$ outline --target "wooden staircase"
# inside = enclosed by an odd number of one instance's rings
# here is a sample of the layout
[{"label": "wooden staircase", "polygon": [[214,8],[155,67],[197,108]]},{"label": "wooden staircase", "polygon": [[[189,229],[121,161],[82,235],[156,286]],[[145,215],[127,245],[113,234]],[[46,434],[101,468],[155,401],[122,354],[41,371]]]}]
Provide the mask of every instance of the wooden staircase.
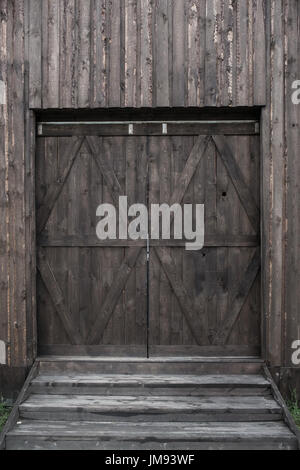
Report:
[{"label": "wooden staircase", "polygon": [[297,432],[284,406],[278,391],[266,369],[264,373],[262,361],[231,359],[176,359],[160,358],[148,360],[136,359],[79,359],[53,358],[38,361],[27,380],[3,435],[3,447],[10,450],[39,449],[51,450],[70,449],[133,450],[147,449],[151,450],[252,449],[280,449],[287,450],[298,449]]}]

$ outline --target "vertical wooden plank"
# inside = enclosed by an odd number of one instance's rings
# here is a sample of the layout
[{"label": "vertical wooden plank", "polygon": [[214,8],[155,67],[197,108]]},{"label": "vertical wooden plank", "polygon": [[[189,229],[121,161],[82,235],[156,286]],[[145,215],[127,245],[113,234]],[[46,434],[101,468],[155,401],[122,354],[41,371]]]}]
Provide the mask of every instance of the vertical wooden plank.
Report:
[{"label": "vertical wooden plank", "polygon": [[253,94],[254,92],[253,101],[254,105],[264,105],[266,102],[266,88],[268,85],[267,79],[266,58],[266,43],[267,39],[266,34],[266,20],[269,22],[269,17],[266,18],[266,14],[263,0],[258,0],[253,3],[253,32],[252,34],[253,40]]},{"label": "vertical wooden plank", "polygon": [[91,27],[93,36],[92,41],[93,46],[92,47],[91,74],[91,86],[93,98],[92,103],[93,107],[103,107],[107,105],[107,50],[108,46],[106,18],[106,0],[93,0],[91,10],[91,19],[93,26]]},{"label": "vertical wooden plank", "polygon": [[[147,262],[146,249],[143,248],[137,261],[135,270],[136,284],[136,291],[135,296],[136,308],[135,329],[136,333],[135,344],[144,345],[145,349],[147,344]],[[137,164],[136,179],[136,201],[147,205],[148,193],[148,173],[149,169],[148,154],[147,137],[144,136],[136,140],[136,152]]]},{"label": "vertical wooden plank", "polygon": [[[160,264],[160,310],[159,314],[160,332],[160,345],[169,345],[171,337],[171,322],[172,314],[171,310],[172,300],[172,289],[163,267]],[[157,161],[159,178],[159,182],[160,204],[167,203],[167,205],[171,198],[170,185],[170,179],[171,175],[170,172],[171,168],[169,154],[170,156],[170,137],[160,137],[158,143],[160,147],[159,154],[157,157]],[[170,255],[170,249],[167,248]]]},{"label": "vertical wooden plank", "polygon": [[[35,149],[36,145],[35,134],[35,130],[36,122],[34,113],[27,108],[25,121],[26,125],[25,134],[25,219],[26,223],[25,228],[25,248],[26,258],[25,262],[26,276],[26,312],[27,334],[27,359],[30,364],[36,358],[37,352],[36,295],[36,217],[35,210],[36,206],[35,191]],[[28,102],[28,94],[27,83],[25,80],[25,102]]]},{"label": "vertical wooden plank", "polygon": [[48,101],[49,76],[48,57],[48,0],[42,2],[42,33],[42,88],[41,92],[42,96],[42,108],[45,109],[49,108]]},{"label": "vertical wooden plank", "polygon": [[153,92],[152,82],[153,66],[153,3],[149,0],[139,0],[140,10],[140,15],[139,19],[140,25],[140,66],[140,106],[143,107],[152,106]]},{"label": "vertical wooden plank", "polygon": [[169,24],[170,20],[168,6],[168,0],[154,0],[155,10],[154,15],[154,28],[153,39],[154,45],[153,56],[154,64],[153,87],[153,98],[155,106],[170,106],[170,102],[169,69]]},{"label": "vertical wooden plank", "polygon": [[204,95],[203,86],[204,81],[203,64],[205,60],[203,53],[204,49],[203,38],[203,28],[201,23],[200,10],[204,3],[199,0],[189,0],[187,10],[188,8],[187,27],[188,31],[187,60],[188,63],[187,68],[187,85],[188,89],[187,96],[187,106],[195,106],[200,105],[202,96]]},{"label": "vertical wooden plank", "polygon": [[182,107],[186,105],[186,77],[187,55],[187,38],[186,34],[187,30],[187,13],[186,2],[177,2],[173,2],[173,12],[172,19],[173,23],[172,28],[172,44],[173,48],[172,52],[173,56],[172,65],[172,106]]},{"label": "vertical wooden plank", "polygon": [[[261,164],[260,168],[262,185],[261,186],[261,250],[262,264],[261,287],[262,297],[261,295],[262,312],[261,321],[262,319],[261,331],[262,357],[269,358],[269,340],[270,310],[270,301],[272,293],[271,288],[271,253],[269,247],[269,242],[271,233],[270,226],[271,196],[271,160],[270,143],[271,135],[270,124],[271,118],[270,114],[271,98],[271,91],[269,86],[266,86],[266,107],[262,108],[261,119],[261,135],[260,139],[261,153]],[[265,15],[268,20],[266,23],[265,35],[266,39],[266,85],[271,83],[271,23],[270,19],[271,13],[271,6],[269,1],[265,6]]]},{"label": "vertical wooden plank", "polygon": [[[216,164],[217,154],[216,148],[212,141],[210,142],[205,155],[205,163],[204,167],[205,181],[205,206],[206,218],[205,229],[207,234],[212,234],[216,233],[217,217],[217,196],[216,192],[217,174]],[[218,288],[217,283],[217,248],[212,248],[202,252],[206,255],[205,259],[206,271],[205,275],[206,279],[206,305],[205,310],[207,318],[207,324],[209,335],[212,337],[217,328],[218,317],[217,292]]]},{"label": "vertical wooden plank", "polygon": [[135,107],[137,104],[137,39],[138,41],[137,24],[138,19],[137,16],[137,0],[127,0],[124,2],[125,24],[125,98],[124,107]]},{"label": "vertical wooden plank", "polygon": [[[155,345],[160,344],[160,290],[161,286],[160,281],[160,263],[155,251],[154,248],[150,248],[149,281],[150,291],[156,294],[154,295],[150,295],[149,302],[149,345]],[[149,167],[149,202],[148,207],[151,207],[151,204],[160,204],[160,178],[158,169],[160,149],[158,139],[155,137],[148,137]]]},{"label": "vertical wooden plank", "polygon": [[[73,272],[78,273],[79,284],[77,294],[72,288],[70,301],[72,302],[72,298],[77,296],[78,303],[74,305],[74,312],[70,311],[76,315],[78,324],[76,325],[84,339],[87,335],[91,324],[92,316],[91,309],[92,311],[91,295],[87,297],[87,292],[91,293],[91,249],[87,247],[75,249],[75,257],[73,258],[73,250],[68,248],[68,263],[65,269],[70,271],[67,281],[67,285],[71,287],[72,278]],[[90,233],[89,225],[91,202],[90,198],[93,183],[91,178],[90,169],[94,162],[92,157],[87,153],[84,147],[79,155],[79,159],[76,162],[76,175],[73,181],[72,195],[78,199],[70,206],[73,211],[70,215],[70,220],[75,221],[74,226],[73,233],[79,235],[82,233]],[[74,174],[75,167],[71,171]],[[76,251],[78,254],[76,258]]]},{"label": "vertical wooden plank", "polygon": [[48,72],[47,79],[48,90],[47,103],[48,107],[58,108],[60,104],[60,93],[59,70],[59,61],[60,51],[59,36],[60,0],[48,0],[48,19],[47,24],[48,36],[47,61]]},{"label": "vertical wooden plank", "polygon": [[109,54],[109,65],[108,86],[109,106],[118,107],[121,105],[121,48],[124,46],[121,42],[121,0],[108,0],[108,15],[107,20],[109,23],[109,33],[108,40],[110,41]]},{"label": "vertical wooden plank", "polygon": [[[7,344],[10,336],[9,329],[10,316],[8,300],[9,284],[9,272],[8,268],[9,258],[8,208],[8,193],[7,191],[8,177],[8,91],[7,87],[8,81],[8,62],[6,41],[7,39],[7,0],[1,0],[0,5],[1,16],[2,18],[0,25],[0,79],[3,84],[4,89],[3,94],[3,100],[0,106],[0,198],[0,291],[0,321],[2,326],[0,330],[0,339]],[[8,357],[5,361],[8,362]]]},{"label": "vertical wooden plank", "polygon": [[[171,142],[170,159],[170,194],[173,194],[179,177],[183,169],[184,162],[182,158],[182,137],[178,136],[170,137]],[[177,297],[173,293],[171,300],[171,319],[170,317],[171,324],[170,345],[178,345],[183,343],[183,323],[184,319],[182,313]],[[172,256],[180,274],[179,275],[182,280],[183,274],[183,251],[180,247],[179,249],[172,249]]]},{"label": "vertical wooden plank", "polygon": [[75,75],[75,0],[64,0],[63,4],[60,9],[60,86],[61,90],[60,95],[60,106],[63,108],[72,108],[74,105],[74,94],[73,83]]},{"label": "vertical wooden plank", "polygon": [[223,7],[221,15],[221,32],[220,39],[222,47],[221,68],[221,75],[220,79],[221,87],[220,91],[221,95],[220,98],[220,102],[222,106],[228,106],[232,105],[233,93],[233,36],[234,32],[233,21],[233,11],[232,0],[225,0],[221,3]]},{"label": "vertical wooden plank", "polygon": [[41,41],[42,37],[42,3],[38,0],[28,0],[29,7],[27,11],[29,22],[28,26],[29,30],[29,54],[28,58],[29,62],[29,105],[33,108],[40,108],[41,106],[42,70],[42,46]]},{"label": "vertical wooden plank", "polygon": [[[126,183],[125,193],[128,198],[128,206],[138,203],[142,203],[143,202],[136,199],[137,193],[136,189],[138,176],[137,173],[137,160],[139,157],[136,152],[137,152],[136,146],[137,140],[135,137],[128,138],[124,142],[125,149],[126,169]],[[132,273],[127,282],[124,295],[125,299],[125,322],[126,344],[134,344],[136,333],[136,317],[138,316],[138,312],[136,308],[136,278],[135,273]]]},{"label": "vertical wooden plank", "polygon": [[[136,313],[135,292],[135,266],[132,271],[120,295],[113,312],[113,321],[112,323],[113,329],[112,333],[113,337],[113,344],[121,345],[130,344],[135,344],[135,317]],[[133,175],[126,171],[127,167],[126,154],[126,143],[127,137],[114,137],[111,139],[112,145],[112,150],[108,157],[108,162],[113,170],[120,184],[121,188],[125,188],[126,184],[126,180],[128,175],[134,179],[135,170],[135,144],[132,140],[132,146],[129,150],[131,162],[133,165]],[[113,278],[113,282],[123,262],[124,258],[129,251],[124,248],[112,248],[110,251],[114,274]],[[125,328],[128,319],[130,331],[129,338],[125,336]],[[135,193],[135,183],[132,188],[126,187],[129,191],[129,196]],[[124,189],[120,192],[124,195]]]},{"label": "vertical wooden plank", "polygon": [[90,6],[91,8],[90,0],[78,0],[78,15],[79,19],[78,32],[78,38],[79,42],[78,45],[79,49],[78,72],[78,108],[88,108],[90,103],[90,67],[91,45],[90,37],[91,38]]},{"label": "vertical wooden plank", "polygon": [[239,39],[238,32],[238,4],[236,0],[232,0],[231,3],[233,22],[232,46],[232,75],[231,73],[232,81],[232,105],[237,107],[238,99],[238,76],[239,72],[238,67],[239,62],[238,57],[238,44]]},{"label": "vertical wooden plank", "polygon": [[299,2],[295,0],[290,0],[286,3],[285,16],[286,52],[286,91],[285,95],[286,109],[286,128],[285,126],[287,149],[287,162],[286,189],[287,193],[285,226],[286,232],[285,283],[284,334],[285,349],[284,364],[291,367],[296,366],[291,362],[292,352],[291,346],[293,342],[300,339],[300,325],[299,318],[300,306],[299,289],[300,278],[299,261],[300,218],[299,194],[298,189],[300,168],[299,159],[299,154],[300,138],[299,134],[300,118],[300,106],[293,103],[291,97],[293,81],[300,79],[300,49],[299,42],[294,39],[299,36],[300,26],[300,11]]},{"label": "vertical wooden plank", "polygon": [[236,5],[237,20],[236,25],[236,45],[237,77],[237,105],[244,106],[248,106],[248,97],[250,81],[249,72],[248,40],[248,0],[237,0]]},{"label": "vertical wooden plank", "polygon": [[253,20],[253,15],[254,5],[252,0],[248,0],[248,14],[247,37],[247,52],[248,74],[248,97],[247,102],[248,106],[254,106],[254,48],[253,50],[254,42],[253,33],[254,29]]},{"label": "vertical wooden plank", "polygon": [[9,293],[10,326],[10,343],[11,365],[18,366],[26,364],[26,340],[27,336],[26,325],[26,295],[25,272],[25,239],[24,162],[25,158],[24,137],[25,133],[24,124],[24,77],[23,73],[24,55],[24,0],[19,0],[14,4],[8,3],[8,23],[7,46],[11,54],[10,58],[12,65],[9,81],[9,93],[8,102],[10,109],[9,126],[10,124],[9,139],[8,195],[9,225],[9,248],[10,252],[9,267],[10,284]]},{"label": "vertical wooden plank", "polygon": [[[102,248],[101,251],[101,269],[100,278],[102,281],[103,288],[102,290],[101,305],[104,303],[110,287],[113,281],[114,269],[111,251],[113,251],[108,248]],[[112,145],[111,138],[99,138],[99,147],[104,156],[104,158],[109,159],[109,157],[112,153]],[[102,339],[103,344],[113,344],[113,318],[111,318],[107,325],[106,329],[104,331]],[[105,184],[103,176],[101,177],[102,183],[101,187],[102,189],[102,203],[109,203],[113,204],[113,201],[111,197],[110,192],[106,184]]]},{"label": "vertical wooden plank", "polygon": [[217,86],[217,63],[216,40],[216,32],[217,10],[217,4],[216,0],[206,0],[206,50],[205,73],[205,106],[216,106],[217,102],[218,89]]},{"label": "vertical wooden plank", "polygon": [[269,329],[269,344],[270,360],[274,366],[280,366],[282,359],[282,320],[283,298],[283,263],[284,243],[283,239],[284,235],[284,189],[285,153],[284,130],[285,97],[284,96],[284,50],[282,46],[282,38],[284,37],[283,2],[271,0],[271,71],[272,75],[271,98],[272,102],[271,107],[271,152],[272,156],[271,173],[272,208],[271,237],[272,250],[271,267],[271,281],[272,285],[271,310]]},{"label": "vertical wooden plank", "polygon": [[216,3],[215,10],[215,26],[214,39],[216,46],[216,54],[217,84],[217,88],[218,92],[217,93],[216,102],[217,106],[222,106],[222,91],[224,88],[224,77],[222,67],[224,57],[222,39],[223,10],[223,1]]}]

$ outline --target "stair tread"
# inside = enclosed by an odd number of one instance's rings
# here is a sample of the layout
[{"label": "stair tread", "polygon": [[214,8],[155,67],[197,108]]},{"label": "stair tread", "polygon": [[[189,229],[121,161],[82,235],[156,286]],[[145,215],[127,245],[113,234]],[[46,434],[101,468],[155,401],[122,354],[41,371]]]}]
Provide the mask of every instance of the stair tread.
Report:
[{"label": "stair tread", "polygon": [[235,422],[217,423],[213,422],[189,423],[182,422],[176,423],[161,422],[151,423],[108,422],[98,423],[85,421],[81,422],[67,421],[47,421],[25,420],[8,433],[9,437],[19,436],[46,437],[65,437],[82,439],[108,437],[120,440],[144,439],[146,437],[154,437],[165,441],[177,439],[180,440],[222,440],[242,439],[246,440],[257,439],[295,439],[294,435],[283,422],[258,422],[254,423],[244,422]]},{"label": "stair tread", "polygon": [[46,411],[67,409],[72,410],[77,410],[82,407],[85,411],[111,411],[115,412],[122,411],[135,411],[147,412],[156,411],[160,412],[184,411],[203,411],[208,410],[215,413],[219,410],[231,411],[249,411],[254,413],[263,410],[274,412],[279,412],[281,409],[275,400],[271,398],[250,396],[242,397],[236,396],[184,397],[178,396],[174,397],[166,396],[115,396],[71,395],[40,395],[31,395],[24,403],[20,405],[20,409],[26,411]]},{"label": "stair tread", "polygon": [[89,385],[118,386],[199,386],[212,386],[216,387],[220,386],[259,387],[265,387],[270,385],[268,381],[264,377],[257,375],[179,375],[167,375],[135,374],[131,375],[121,374],[86,374],[82,375],[41,375],[34,379],[32,383],[40,385],[70,385],[74,386]]}]

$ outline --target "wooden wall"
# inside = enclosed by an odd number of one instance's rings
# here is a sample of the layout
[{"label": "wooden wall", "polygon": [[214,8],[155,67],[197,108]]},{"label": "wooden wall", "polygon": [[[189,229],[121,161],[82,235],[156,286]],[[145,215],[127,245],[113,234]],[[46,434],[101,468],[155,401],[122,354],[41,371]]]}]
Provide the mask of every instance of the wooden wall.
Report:
[{"label": "wooden wall", "polygon": [[55,108],[185,106],[248,106],[265,104],[265,30],[263,0],[70,0],[29,0],[30,36],[29,58],[30,66],[30,106],[36,108]]},{"label": "wooden wall", "polygon": [[34,310],[35,296],[35,281],[34,277],[35,265],[34,248],[35,244],[34,233],[34,196],[33,183],[34,179],[33,139],[30,129],[33,117],[28,106],[28,63],[26,63],[25,17],[23,0],[12,1],[0,0],[0,79],[2,92],[0,96],[0,341],[4,341],[6,348],[5,358],[1,357],[0,374],[0,393],[8,394],[12,387],[17,388],[22,385],[26,371],[33,361],[36,347]]},{"label": "wooden wall", "polygon": [[291,99],[291,83],[300,77],[299,25],[300,21],[300,2],[296,0],[33,0],[0,0],[0,79],[5,85],[4,99],[0,103],[0,340],[7,342],[7,366],[25,367],[31,363],[35,352],[34,304],[34,244],[33,137],[30,133],[32,115],[28,108],[43,109],[70,108],[188,106],[243,106],[264,105],[262,113],[263,235],[263,278],[266,356],[274,366],[291,367],[291,342],[300,338],[299,242],[300,206],[298,178],[300,174],[299,143],[300,105],[293,105]]},{"label": "wooden wall", "polygon": [[264,312],[266,320],[267,346],[267,357],[274,366],[283,366],[292,367],[292,342],[300,338],[300,266],[299,262],[300,224],[300,204],[298,179],[300,175],[299,145],[300,119],[300,105],[292,104],[292,83],[300,77],[300,2],[296,0],[275,0],[266,2],[267,25],[266,29],[267,49],[267,88],[266,105],[262,114],[262,140],[264,185],[263,190],[263,237],[265,257],[264,262]]}]

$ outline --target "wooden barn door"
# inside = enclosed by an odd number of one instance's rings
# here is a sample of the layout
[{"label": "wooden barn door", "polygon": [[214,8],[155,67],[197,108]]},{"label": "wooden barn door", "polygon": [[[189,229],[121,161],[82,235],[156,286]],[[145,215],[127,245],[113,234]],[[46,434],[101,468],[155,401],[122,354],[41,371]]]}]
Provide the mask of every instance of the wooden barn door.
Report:
[{"label": "wooden barn door", "polygon": [[104,202],[118,207],[118,195],[127,195],[129,204],[139,201],[145,204],[147,184],[146,137],[137,138],[120,136],[106,137],[75,136],[71,137],[39,137],[37,144],[37,189],[38,275],[38,333],[40,353],[55,354],[81,354],[146,355],[147,305],[146,247],[136,242],[131,243],[126,240],[108,240],[101,243],[96,236],[96,208]]},{"label": "wooden barn door", "polygon": [[255,136],[226,136],[222,135],[196,136],[149,137],[150,184],[149,203],[205,204],[205,247],[200,251],[187,251],[181,241],[158,242],[151,248],[150,263],[150,334],[149,341],[151,353],[155,355],[239,355],[260,355],[260,229],[259,201],[260,188],[259,138]]},{"label": "wooden barn door", "polygon": [[[91,354],[156,356],[161,355],[176,356],[185,355],[236,356],[259,355],[261,336],[260,287],[260,172],[259,139],[254,126],[215,126],[209,134],[210,126],[168,126],[169,134],[165,135],[160,125],[143,125],[139,128],[132,126],[128,136],[128,126],[120,126],[116,131],[95,125],[92,132],[88,126],[70,126],[68,131],[45,125],[37,142],[37,166],[38,320],[39,353],[44,354]],[[147,242],[143,240],[108,240],[101,243],[96,236],[96,209],[100,203],[110,203],[117,207],[119,195],[128,195],[128,204],[141,203],[147,204],[150,213],[151,204],[205,204],[205,247],[200,251],[186,251],[185,240],[150,240],[147,258]]]}]

